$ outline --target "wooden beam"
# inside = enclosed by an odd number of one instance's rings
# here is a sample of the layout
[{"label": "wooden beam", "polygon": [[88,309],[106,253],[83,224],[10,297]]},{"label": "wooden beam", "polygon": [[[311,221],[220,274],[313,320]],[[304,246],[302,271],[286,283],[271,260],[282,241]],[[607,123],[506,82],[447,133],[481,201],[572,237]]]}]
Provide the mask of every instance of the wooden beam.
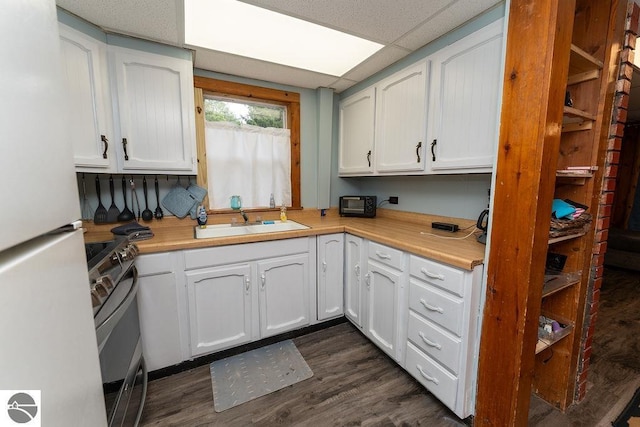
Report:
[{"label": "wooden beam", "polygon": [[487,267],[487,294],[481,335],[475,424],[479,426],[527,425],[537,334],[538,317],[540,312],[545,259],[562,123],[564,98],[568,71],[575,0],[512,0],[509,11],[500,135],[498,149],[489,257]]}]

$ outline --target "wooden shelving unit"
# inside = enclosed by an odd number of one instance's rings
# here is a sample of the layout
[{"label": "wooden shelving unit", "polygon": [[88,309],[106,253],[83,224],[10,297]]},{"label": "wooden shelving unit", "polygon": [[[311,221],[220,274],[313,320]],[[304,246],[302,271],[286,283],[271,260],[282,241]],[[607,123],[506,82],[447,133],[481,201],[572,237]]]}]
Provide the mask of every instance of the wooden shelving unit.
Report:
[{"label": "wooden shelving unit", "polygon": [[573,273],[574,274],[556,275],[552,277],[545,276],[545,282],[543,287],[542,296],[544,298],[562,290],[568,287],[573,286],[580,283],[581,278],[581,274]]},{"label": "wooden shelving unit", "polygon": [[[604,60],[607,55],[607,40],[611,3],[607,1],[589,0],[576,0],[574,19],[572,26],[573,30],[569,55],[569,65],[566,87],[572,101],[572,107],[564,106],[554,199],[570,199],[589,206],[588,211],[595,215],[598,207],[596,193],[601,190],[594,177],[602,160],[598,158],[599,152],[600,133],[604,123],[603,111],[605,88]],[[548,316],[567,326],[562,331],[537,339],[533,390],[536,394],[559,408],[564,409],[573,402],[584,313],[589,274],[581,274],[573,278],[568,275],[565,281],[562,276],[544,284],[542,291],[541,313],[553,313]],[[549,239],[549,248],[566,256],[565,271],[590,271],[591,251],[593,240],[593,222],[589,229],[571,235]],[[544,351],[552,346],[553,352]],[[594,165],[589,168],[582,165]]]}]

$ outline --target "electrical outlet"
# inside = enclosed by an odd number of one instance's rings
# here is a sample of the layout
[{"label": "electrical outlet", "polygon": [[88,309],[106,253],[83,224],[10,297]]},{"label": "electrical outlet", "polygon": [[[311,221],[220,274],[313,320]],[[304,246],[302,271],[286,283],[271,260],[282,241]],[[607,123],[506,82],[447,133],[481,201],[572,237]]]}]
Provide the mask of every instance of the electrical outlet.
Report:
[{"label": "electrical outlet", "polygon": [[390,196],[389,199],[389,203],[392,204],[398,204],[398,197],[396,196]]}]

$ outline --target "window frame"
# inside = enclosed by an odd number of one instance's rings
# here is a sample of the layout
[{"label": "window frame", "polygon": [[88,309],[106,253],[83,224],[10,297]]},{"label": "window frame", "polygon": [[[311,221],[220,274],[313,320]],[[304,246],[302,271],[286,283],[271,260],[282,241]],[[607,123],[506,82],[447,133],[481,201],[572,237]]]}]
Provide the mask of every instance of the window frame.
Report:
[{"label": "window frame", "polygon": [[[259,102],[282,105],[286,107],[286,128],[290,129],[291,147],[291,204],[288,208],[301,210],[300,134],[300,93],[285,91],[204,77],[194,75],[196,134],[198,167],[197,184],[204,188],[208,188],[208,177],[206,157],[206,146],[204,133],[205,125],[204,94],[241,100]],[[207,210],[212,213],[227,213],[233,210]],[[203,203],[208,207],[208,197]],[[270,210],[263,208],[251,209],[254,210]]]}]

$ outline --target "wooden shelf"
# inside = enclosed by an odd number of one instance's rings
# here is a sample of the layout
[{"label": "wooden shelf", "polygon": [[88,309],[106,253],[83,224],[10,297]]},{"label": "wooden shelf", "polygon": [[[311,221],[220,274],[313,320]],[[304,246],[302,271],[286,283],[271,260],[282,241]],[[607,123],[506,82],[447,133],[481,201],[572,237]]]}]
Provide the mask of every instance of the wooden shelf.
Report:
[{"label": "wooden shelf", "polygon": [[573,325],[567,325],[563,330],[554,334],[553,338],[548,339],[539,337],[536,346],[536,354],[537,354],[550,347],[559,341],[567,336],[571,333],[573,329]]},{"label": "wooden shelf", "polygon": [[579,283],[581,279],[581,275],[578,273],[567,273],[563,274],[549,276],[545,275],[545,282],[543,288],[542,294],[542,298],[544,298],[562,290],[563,289],[567,288]]},{"label": "wooden shelf", "polygon": [[583,131],[592,129],[596,117],[592,114],[572,107],[564,106],[563,113],[563,117],[562,132],[568,132]]},{"label": "wooden shelf", "polygon": [[578,238],[584,236],[586,233],[582,231],[577,233],[568,235],[554,238],[550,238],[548,242],[549,245],[572,239]]},{"label": "wooden shelf", "polygon": [[571,85],[581,83],[586,81],[598,79],[600,77],[601,71],[604,65],[603,62],[594,57],[575,45],[571,44],[570,56],[569,73],[567,81],[567,85]]},{"label": "wooden shelf", "polygon": [[577,109],[572,107],[564,106],[563,111],[563,115],[566,117],[574,118],[578,118],[586,120],[593,121],[596,119],[596,116],[592,114],[582,110]]}]

